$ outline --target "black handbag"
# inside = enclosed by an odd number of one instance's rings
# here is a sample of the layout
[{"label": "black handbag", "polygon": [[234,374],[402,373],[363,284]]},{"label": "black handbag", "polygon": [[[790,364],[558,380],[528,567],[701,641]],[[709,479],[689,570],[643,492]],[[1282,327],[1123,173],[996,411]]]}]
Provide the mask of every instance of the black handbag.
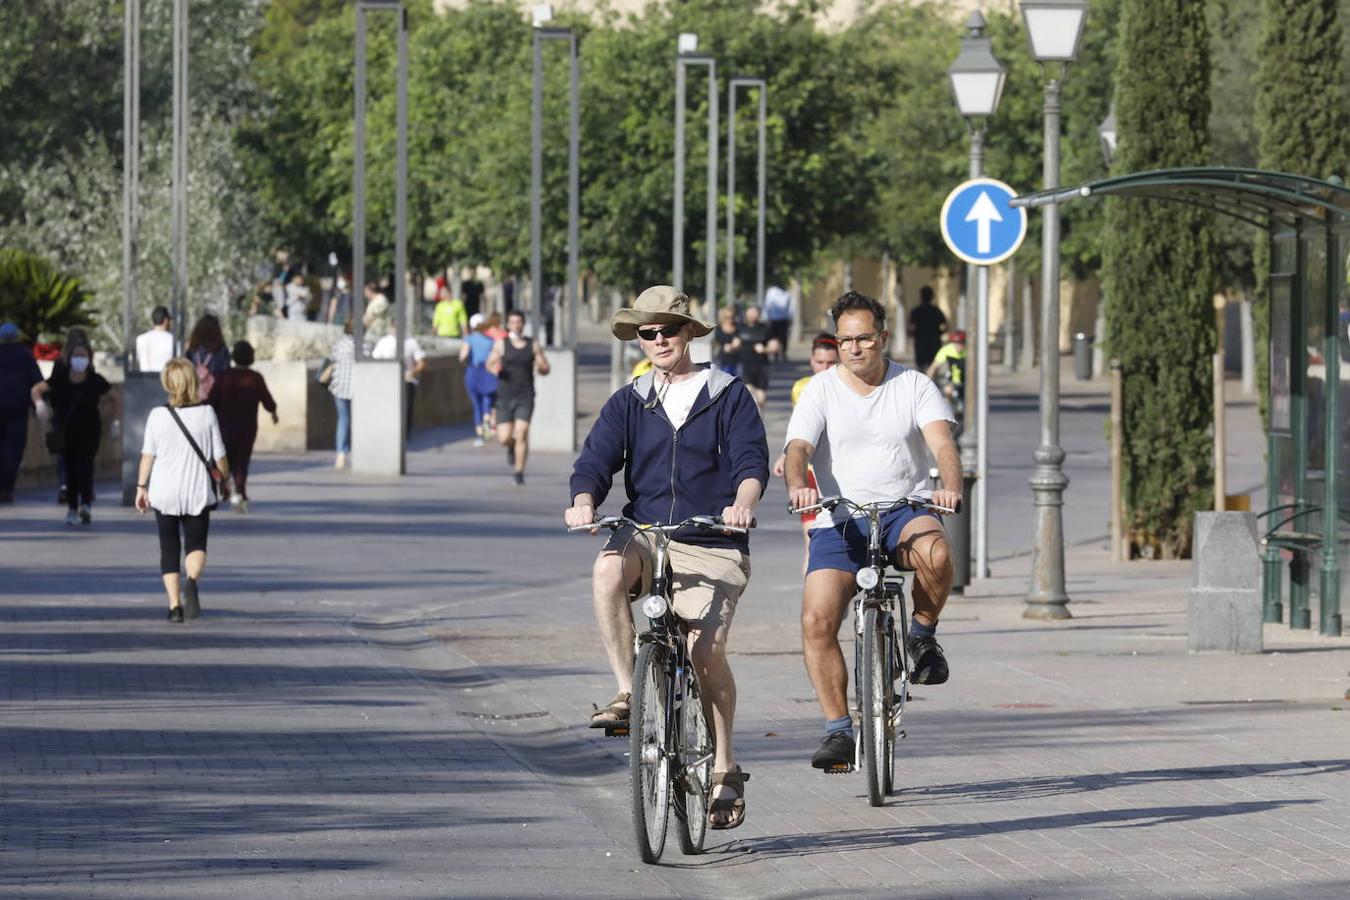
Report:
[{"label": "black handbag", "polygon": [[58,427],[54,425],[51,429],[46,432],[44,436],[45,444],[48,451],[53,455],[60,455],[65,452],[66,440],[66,433],[64,427]]}]

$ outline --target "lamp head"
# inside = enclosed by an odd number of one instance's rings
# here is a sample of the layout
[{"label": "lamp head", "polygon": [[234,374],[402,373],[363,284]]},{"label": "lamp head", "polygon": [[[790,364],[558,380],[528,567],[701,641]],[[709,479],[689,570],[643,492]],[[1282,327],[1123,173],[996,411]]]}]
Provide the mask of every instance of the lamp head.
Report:
[{"label": "lamp head", "polygon": [[532,7],[532,18],[534,27],[543,27],[553,20],[554,14],[551,4],[545,3],[541,3]]},{"label": "lamp head", "polygon": [[1021,0],[1020,7],[1027,28],[1033,55],[1040,63],[1057,62],[1066,63],[1074,61],[1078,52],[1088,5],[1087,0]]},{"label": "lamp head", "polygon": [[677,40],[677,52],[680,54],[689,54],[697,52],[698,48],[698,35],[695,33],[689,33],[680,33]]},{"label": "lamp head", "polygon": [[990,117],[996,111],[1006,79],[1006,71],[993,54],[990,39],[984,37],[985,19],[977,9],[968,19],[969,35],[962,39],[960,52],[947,72],[960,115],[969,119]]}]

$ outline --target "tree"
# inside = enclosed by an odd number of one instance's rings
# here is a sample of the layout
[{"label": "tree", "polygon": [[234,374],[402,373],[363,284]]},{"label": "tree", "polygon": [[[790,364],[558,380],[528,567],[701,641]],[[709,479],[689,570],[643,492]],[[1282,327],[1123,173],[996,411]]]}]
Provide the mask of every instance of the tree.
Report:
[{"label": "tree", "polygon": [[[1320,178],[1347,175],[1347,113],[1341,24],[1336,0],[1263,0],[1263,28],[1256,79],[1255,123],[1259,139],[1259,163],[1262,168]],[[1262,235],[1256,244],[1256,270],[1258,281],[1253,313],[1258,347],[1269,346],[1271,321],[1266,277],[1269,271],[1268,244]],[[1262,411],[1265,415],[1269,380],[1269,356],[1258,351],[1257,377]]]},{"label": "tree", "polygon": [[68,328],[93,324],[86,304],[90,297],[77,278],[59,271],[47,260],[16,249],[0,249],[0,321],[12,321],[32,340],[37,341],[45,337],[59,339]]},{"label": "tree", "polygon": [[[1113,198],[1107,202],[1104,269],[1111,353],[1121,360],[1124,376],[1124,499],[1127,523],[1136,544],[1155,547],[1168,559],[1189,553],[1193,512],[1209,507],[1212,499],[1211,358],[1217,342],[1212,299],[1216,286],[1210,213],[1180,204]],[[1209,46],[1204,7],[1184,0],[1123,0],[1118,55],[1116,103],[1120,170],[1131,171],[1204,164],[1209,159]]]}]

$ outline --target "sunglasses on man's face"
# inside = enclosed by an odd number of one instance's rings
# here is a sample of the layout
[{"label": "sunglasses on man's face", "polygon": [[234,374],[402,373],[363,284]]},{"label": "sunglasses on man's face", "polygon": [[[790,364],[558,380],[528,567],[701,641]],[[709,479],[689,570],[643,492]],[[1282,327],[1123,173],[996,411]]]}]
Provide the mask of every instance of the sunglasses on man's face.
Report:
[{"label": "sunglasses on man's face", "polygon": [[654,326],[639,328],[636,331],[637,335],[643,340],[650,342],[654,342],[660,337],[672,338],[679,334],[683,328],[683,324],[671,324],[658,327]]}]

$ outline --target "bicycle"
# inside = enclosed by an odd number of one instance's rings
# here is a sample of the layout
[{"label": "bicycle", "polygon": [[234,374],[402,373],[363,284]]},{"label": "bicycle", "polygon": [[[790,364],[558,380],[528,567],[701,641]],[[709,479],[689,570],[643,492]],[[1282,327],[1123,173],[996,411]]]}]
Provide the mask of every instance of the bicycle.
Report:
[{"label": "bicycle", "polygon": [[643,524],[621,516],[605,516],[590,524],[568,528],[568,532],[629,528],[655,537],[653,576],[650,592],[640,602],[650,627],[636,636],[637,651],[628,723],[606,726],[606,735],[628,736],[632,814],[640,856],[645,863],[658,862],[664,849],[671,807],[680,826],[679,837],[682,852],[688,855],[701,854],[706,833],[716,742],[708,725],[701,693],[684,638],[683,622],[673,611],[668,545],[676,531],[690,527],[729,533],[746,533],[746,529],[722,524],[719,516],[696,516],[674,524]]},{"label": "bicycle", "polygon": [[[837,495],[800,509],[788,507],[793,515],[845,506],[852,514],[867,517],[869,528],[867,563],[854,577],[859,589],[852,599],[855,641],[855,704],[851,714],[861,725],[862,739],[855,744],[854,764],[824,771],[841,774],[864,768],[866,773],[870,806],[880,807],[893,787],[895,743],[906,734],[900,729],[912,674],[907,652],[908,624],[903,594],[904,574],[888,581],[884,576],[890,561],[881,540],[881,516],[904,505],[948,514],[956,511],[914,497],[891,502],[859,504]],[[896,619],[901,633],[897,638]]]}]

